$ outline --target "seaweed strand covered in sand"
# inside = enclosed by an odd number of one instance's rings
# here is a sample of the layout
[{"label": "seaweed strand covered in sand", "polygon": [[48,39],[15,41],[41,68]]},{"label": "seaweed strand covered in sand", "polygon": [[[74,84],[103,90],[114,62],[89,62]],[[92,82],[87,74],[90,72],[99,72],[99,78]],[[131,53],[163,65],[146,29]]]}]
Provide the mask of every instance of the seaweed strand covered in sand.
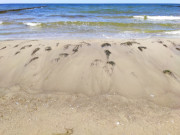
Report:
[{"label": "seaweed strand covered in sand", "polygon": [[109,43],[103,43],[101,46],[102,48],[110,46],[109,47],[112,45]]},{"label": "seaweed strand covered in sand", "polygon": [[76,45],[73,49],[72,51],[75,53],[78,52],[79,48],[83,46],[81,45]]},{"label": "seaweed strand covered in sand", "polygon": [[27,64],[24,65],[27,66],[28,65],[35,60],[36,60],[40,57],[36,57],[32,58]]},{"label": "seaweed strand covered in sand", "polygon": [[115,62],[113,61],[107,61],[107,64],[109,64],[113,66],[115,66]]},{"label": "seaweed strand covered in sand", "polygon": [[133,41],[126,41],[128,42],[121,43],[121,45],[132,46],[134,44],[140,44],[140,43]]},{"label": "seaweed strand covered in sand", "polygon": [[137,48],[141,51],[143,51],[143,49],[147,49],[147,47],[141,46],[140,46]]},{"label": "seaweed strand covered in sand", "polygon": [[111,53],[109,50],[105,50],[104,52],[105,52],[107,58],[108,60]]},{"label": "seaweed strand covered in sand", "polygon": [[40,48],[36,48],[32,53],[31,55],[34,55],[36,52],[40,50]]},{"label": "seaweed strand covered in sand", "polygon": [[176,78],[172,71],[168,70],[163,70],[163,73],[173,77]]},{"label": "seaweed strand covered in sand", "polygon": [[63,53],[59,54],[59,56],[67,57],[69,54],[67,53]]},{"label": "seaweed strand covered in sand", "polygon": [[69,135],[73,134],[73,129],[66,129],[66,133],[56,133],[51,135]]},{"label": "seaweed strand covered in sand", "polygon": [[52,49],[52,48],[48,46],[48,47],[45,48],[45,51],[51,51]]},{"label": "seaweed strand covered in sand", "polygon": [[3,46],[0,50],[2,50],[6,48],[6,45],[4,48]]},{"label": "seaweed strand covered in sand", "polygon": [[28,47],[31,47],[33,45],[25,45],[27,46],[23,46],[20,50],[22,50]]}]

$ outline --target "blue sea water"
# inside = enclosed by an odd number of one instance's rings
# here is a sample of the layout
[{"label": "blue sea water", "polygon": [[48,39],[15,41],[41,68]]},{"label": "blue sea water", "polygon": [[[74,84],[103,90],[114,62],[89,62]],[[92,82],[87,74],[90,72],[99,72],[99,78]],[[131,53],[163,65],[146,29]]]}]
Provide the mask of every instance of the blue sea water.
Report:
[{"label": "blue sea water", "polygon": [[4,39],[41,38],[84,38],[136,38],[157,37],[180,37],[180,4],[0,4],[0,39]]}]

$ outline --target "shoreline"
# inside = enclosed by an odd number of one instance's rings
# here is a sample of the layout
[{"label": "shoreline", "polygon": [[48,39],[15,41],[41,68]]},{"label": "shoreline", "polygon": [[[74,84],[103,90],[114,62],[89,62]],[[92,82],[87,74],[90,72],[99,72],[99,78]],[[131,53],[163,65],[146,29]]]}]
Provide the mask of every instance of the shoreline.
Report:
[{"label": "shoreline", "polygon": [[10,38],[4,39],[6,38],[0,38],[1,43],[3,41],[13,41],[11,40],[16,41],[31,40],[50,40],[48,41],[52,40],[50,41],[57,40],[55,41],[61,40],[66,41],[71,40],[80,41],[85,40],[83,41],[100,40],[98,39],[103,40],[116,40],[116,41],[120,40],[118,41],[123,40],[140,40],[144,39],[159,40],[163,40],[167,39],[169,40],[174,39],[172,40],[177,40],[179,39],[178,36],[179,38],[178,34],[177,37],[168,37],[162,36],[160,37],[156,36],[146,37],[132,37],[134,38],[126,37],[127,38],[123,37],[125,38],[119,37],[120,38],[114,37],[108,37],[110,38],[104,37],[96,37],[92,38],[86,37],[79,37],[81,36],[75,37],[70,37],[66,38],[61,36],[59,37],[46,37],[30,38]]},{"label": "shoreline", "polygon": [[61,134],[71,135],[65,131],[72,129],[72,135],[91,135],[95,134],[102,135],[121,134],[130,135],[134,134],[141,135],[178,135],[180,131],[179,127],[180,123],[180,69],[180,39],[150,38],[146,40],[142,39],[91,39],[85,40],[81,39],[63,40],[40,40],[9,40],[0,42],[0,135],[10,135],[14,134],[23,135],[63,135]]}]

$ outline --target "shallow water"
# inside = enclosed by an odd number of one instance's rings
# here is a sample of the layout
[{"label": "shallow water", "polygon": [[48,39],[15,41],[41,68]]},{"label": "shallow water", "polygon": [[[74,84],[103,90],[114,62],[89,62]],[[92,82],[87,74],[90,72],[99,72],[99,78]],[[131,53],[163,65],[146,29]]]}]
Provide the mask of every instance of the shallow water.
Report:
[{"label": "shallow water", "polygon": [[54,38],[58,37],[65,38],[87,37],[104,38],[131,38],[154,37],[180,37],[180,5],[176,4],[10,4],[12,5],[4,4],[0,4],[0,39],[11,38],[43,38],[47,37]]}]

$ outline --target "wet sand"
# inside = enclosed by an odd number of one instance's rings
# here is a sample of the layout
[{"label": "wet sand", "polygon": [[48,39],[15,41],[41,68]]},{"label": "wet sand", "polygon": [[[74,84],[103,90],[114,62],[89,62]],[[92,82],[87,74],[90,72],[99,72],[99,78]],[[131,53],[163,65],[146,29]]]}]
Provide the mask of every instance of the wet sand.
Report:
[{"label": "wet sand", "polygon": [[119,39],[97,40],[12,40],[0,41],[0,135],[63,135],[72,135],[110,135],[114,134],[137,135],[180,135],[180,129],[179,127],[180,123],[180,39],[142,39],[132,40]]}]

